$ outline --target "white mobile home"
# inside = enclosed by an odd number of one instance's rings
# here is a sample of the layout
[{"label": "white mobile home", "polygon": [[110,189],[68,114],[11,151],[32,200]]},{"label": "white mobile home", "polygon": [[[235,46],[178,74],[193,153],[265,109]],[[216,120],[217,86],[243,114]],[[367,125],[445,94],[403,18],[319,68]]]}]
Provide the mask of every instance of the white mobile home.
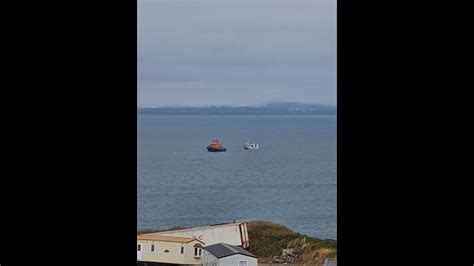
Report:
[{"label": "white mobile home", "polygon": [[201,241],[193,238],[175,237],[143,234],[145,235],[137,235],[137,262],[150,262],[150,264],[157,263],[189,265],[201,265],[202,250],[204,243]]},{"label": "white mobile home", "polygon": [[233,245],[237,245],[245,248],[249,248],[249,241],[246,222],[232,222],[234,223],[229,223],[186,229],[153,233],[146,235],[159,235],[166,236],[183,237],[194,238],[198,239],[203,242],[207,245],[211,245],[221,243],[227,243]]}]

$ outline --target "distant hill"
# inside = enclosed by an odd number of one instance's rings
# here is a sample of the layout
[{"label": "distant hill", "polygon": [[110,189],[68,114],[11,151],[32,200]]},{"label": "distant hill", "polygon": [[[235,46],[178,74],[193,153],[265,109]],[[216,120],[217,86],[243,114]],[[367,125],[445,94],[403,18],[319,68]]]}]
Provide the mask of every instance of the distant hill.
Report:
[{"label": "distant hill", "polygon": [[270,108],[301,108],[306,109],[325,108],[333,108],[336,106],[328,105],[317,104],[307,103],[287,102],[270,102],[272,103],[268,103],[263,107]]},{"label": "distant hill", "polygon": [[149,115],[336,115],[337,111],[337,106],[315,104],[297,103],[277,102],[275,103],[270,103],[260,107],[234,107],[228,106],[194,107],[167,107],[145,108],[138,108],[138,114]]}]

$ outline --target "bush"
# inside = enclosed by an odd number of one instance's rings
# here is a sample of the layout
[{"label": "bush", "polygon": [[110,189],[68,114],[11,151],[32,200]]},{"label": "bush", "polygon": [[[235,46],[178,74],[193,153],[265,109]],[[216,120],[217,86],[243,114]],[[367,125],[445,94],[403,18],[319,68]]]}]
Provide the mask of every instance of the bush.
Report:
[{"label": "bush", "polygon": [[[330,252],[324,252],[324,256],[331,257],[336,257],[337,247],[337,240],[327,239],[320,239],[307,236],[293,231],[283,225],[264,221],[248,221],[248,231],[250,243],[249,251],[259,257],[262,262],[265,262],[274,256],[278,256],[282,254],[282,249],[298,247],[305,247],[304,253],[308,254],[310,253],[319,254],[318,250],[327,250]],[[301,256],[307,258],[307,257],[312,258],[312,256]]]}]

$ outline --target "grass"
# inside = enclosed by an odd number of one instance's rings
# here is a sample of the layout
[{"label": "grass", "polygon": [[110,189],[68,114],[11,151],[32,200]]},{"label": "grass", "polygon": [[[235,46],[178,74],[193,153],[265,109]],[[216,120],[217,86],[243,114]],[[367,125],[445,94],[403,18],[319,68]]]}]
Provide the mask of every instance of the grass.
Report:
[{"label": "grass", "polygon": [[298,247],[303,248],[303,253],[298,262],[299,263],[305,263],[319,261],[324,261],[325,258],[335,258],[337,255],[337,241],[330,239],[320,239],[307,236],[293,231],[283,225],[265,221],[248,221],[248,231],[250,243],[249,251],[259,257],[259,261],[264,262],[268,262],[272,257],[281,255],[282,249]]}]

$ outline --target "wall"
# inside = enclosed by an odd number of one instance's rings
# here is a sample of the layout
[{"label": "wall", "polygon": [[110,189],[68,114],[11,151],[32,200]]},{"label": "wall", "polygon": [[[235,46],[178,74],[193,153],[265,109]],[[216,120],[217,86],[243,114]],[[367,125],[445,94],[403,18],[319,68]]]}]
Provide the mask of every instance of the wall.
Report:
[{"label": "wall", "polygon": [[[142,240],[137,240],[137,244],[142,244],[141,251],[142,252],[141,261],[160,262],[172,263],[181,264],[201,264],[201,258],[194,258],[194,245],[198,241],[193,241],[189,243],[180,243],[160,241]],[[182,245],[185,249],[184,254],[180,254]],[[154,244],[155,246],[154,252],[151,251],[151,245]],[[164,252],[165,250],[169,250],[169,253]]]},{"label": "wall", "polygon": [[248,266],[258,266],[258,262],[257,258],[250,257],[239,254],[235,254],[237,255],[234,255],[226,257],[219,259],[219,266],[238,266],[238,261],[241,260],[247,260],[248,262]]},{"label": "wall", "polygon": [[[213,255],[212,254],[205,250],[203,250],[203,254],[202,261],[203,266],[218,266],[218,259]],[[212,264],[213,263],[215,264]]]},{"label": "wall", "polygon": [[[228,224],[230,225],[204,227],[173,231],[157,233],[161,235],[181,237],[194,237],[204,242],[206,246],[221,243],[227,243],[233,245],[241,245],[241,236],[239,226],[239,224]],[[244,229],[242,233],[243,235],[244,241],[248,241],[248,234],[246,228],[246,224],[243,225]]]}]

